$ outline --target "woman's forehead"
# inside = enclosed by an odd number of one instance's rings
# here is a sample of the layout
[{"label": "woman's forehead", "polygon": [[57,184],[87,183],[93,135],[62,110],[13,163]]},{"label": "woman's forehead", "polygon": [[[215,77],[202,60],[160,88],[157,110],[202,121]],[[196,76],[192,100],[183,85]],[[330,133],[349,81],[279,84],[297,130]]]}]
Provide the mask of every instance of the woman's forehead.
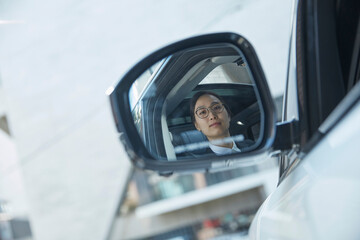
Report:
[{"label": "woman's forehead", "polygon": [[221,101],[215,96],[209,94],[205,94],[200,97],[199,98],[196,103],[195,108],[197,108],[201,106],[209,106],[213,103],[220,103]]}]

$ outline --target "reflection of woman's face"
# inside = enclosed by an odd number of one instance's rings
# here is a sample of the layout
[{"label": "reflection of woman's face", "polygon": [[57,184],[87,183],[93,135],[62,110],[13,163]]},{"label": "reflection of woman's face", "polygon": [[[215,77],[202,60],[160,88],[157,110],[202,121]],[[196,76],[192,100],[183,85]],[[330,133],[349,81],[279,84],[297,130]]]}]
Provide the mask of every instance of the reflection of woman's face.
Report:
[{"label": "reflection of woman's face", "polygon": [[[220,100],[216,97],[208,94],[204,94],[198,99],[195,105],[195,112],[194,111],[195,116],[195,127],[205,135],[208,139],[210,141],[217,139],[221,139],[230,136],[229,131],[230,117],[226,109],[226,108],[220,113],[215,113],[209,109],[215,104],[222,104]],[[208,117],[201,119],[195,113],[197,110],[203,108],[208,108],[209,112]]]}]

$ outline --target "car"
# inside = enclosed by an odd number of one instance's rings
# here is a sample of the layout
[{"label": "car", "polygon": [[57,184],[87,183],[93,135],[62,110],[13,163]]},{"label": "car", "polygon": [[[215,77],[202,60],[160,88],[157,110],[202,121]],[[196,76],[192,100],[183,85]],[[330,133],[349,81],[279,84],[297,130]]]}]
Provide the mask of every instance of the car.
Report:
[{"label": "car", "polygon": [[[360,220],[360,160],[360,123],[360,2],[353,0],[299,0],[294,2],[294,13],[289,53],[288,74],[283,102],[282,120],[277,122],[275,105],[259,60],[250,42],[244,37],[236,33],[216,33],[192,37],[172,44],[154,52],[135,65],[117,84],[109,95],[115,123],[130,159],[137,168],[158,172],[161,176],[175,173],[208,172],[252,166],[268,160],[270,156],[277,156],[279,163],[279,178],[277,187],[264,202],[257,212],[249,231],[249,239],[359,239],[360,231],[357,225]],[[189,108],[189,100],[199,91],[212,91],[221,96],[232,113],[229,126],[231,136],[213,141],[195,128]],[[226,144],[231,143],[240,146],[240,151],[222,154],[209,151],[210,144]],[[207,109],[208,113],[215,111]]]}]

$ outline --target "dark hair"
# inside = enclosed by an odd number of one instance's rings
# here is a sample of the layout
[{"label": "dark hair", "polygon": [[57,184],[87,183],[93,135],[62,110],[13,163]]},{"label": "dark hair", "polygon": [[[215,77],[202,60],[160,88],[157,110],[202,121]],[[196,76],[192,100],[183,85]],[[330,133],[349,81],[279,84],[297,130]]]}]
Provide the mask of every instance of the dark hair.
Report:
[{"label": "dark hair", "polygon": [[199,98],[204,95],[211,95],[217,98],[223,103],[226,110],[229,115],[230,116],[231,116],[231,112],[229,108],[225,103],[225,102],[222,97],[221,97],[217,94],[213,92],[209,91],[200,91],[196,93],[195,93],[191,99],[190,102],[190,114],[192,122],[195,123],[195,111],[194,113],[196,103]]}]

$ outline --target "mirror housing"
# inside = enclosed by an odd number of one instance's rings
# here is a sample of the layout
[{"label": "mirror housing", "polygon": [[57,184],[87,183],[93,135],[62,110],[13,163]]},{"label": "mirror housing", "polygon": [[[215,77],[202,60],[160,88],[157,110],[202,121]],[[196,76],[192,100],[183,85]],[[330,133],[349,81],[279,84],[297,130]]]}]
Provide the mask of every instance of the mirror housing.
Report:
[{"label": "mirror housing", "polygon": [[[239,35],[232,33],[215,33],[189,38],[169,45],[156,51],[143,59],[127,72],[113,89],[110,94],[110,99],[112,111],[117,129],[120,134],[120,139],[134,165],[143,169],[153,170],[165,175],[174,172],[215,171],[241,166],[247,166],[255,164],[268,158],[269,154],[275,138],[276,122],[276,114],[275,106],[262,69],[256,54],[252,46],[246,39]],[[254,148],[248,151],[238,153],[233,155],[217,156],[207,156],[203,158],[189,158],[185,160],[177,161],[171,161],[158,158],[150,153],[139,133],[139,130],[134,122],[132,109],[134,108],[129,97],[129,93],[135,81],[145,72],[155,64],[177,53],[190,49],[204,49],[204,53],[210,54],[210,48],[207,46],[218,46],[216,45],[224,46],[228,45],[237,52],[246,63],[251,73],[253,83],[256,87],[256,94],[261,110],[261,133]]]}]

